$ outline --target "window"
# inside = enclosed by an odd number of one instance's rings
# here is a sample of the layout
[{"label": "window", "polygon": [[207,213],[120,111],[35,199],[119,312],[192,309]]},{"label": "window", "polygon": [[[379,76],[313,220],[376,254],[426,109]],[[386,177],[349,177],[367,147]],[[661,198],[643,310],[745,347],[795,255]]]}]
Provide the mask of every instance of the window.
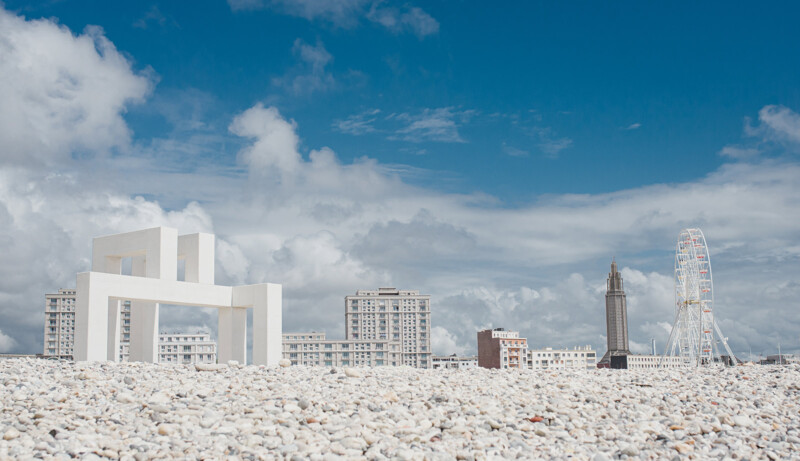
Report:
[{"label": "window", "polygon": [[325,344],[325,349],[329,349],[328,350],[332,349],[332,344]]},{"label": "window", "polygon": [[191,352],[191,346],[187,345],[184,345],[183,348],[183,352]]}]

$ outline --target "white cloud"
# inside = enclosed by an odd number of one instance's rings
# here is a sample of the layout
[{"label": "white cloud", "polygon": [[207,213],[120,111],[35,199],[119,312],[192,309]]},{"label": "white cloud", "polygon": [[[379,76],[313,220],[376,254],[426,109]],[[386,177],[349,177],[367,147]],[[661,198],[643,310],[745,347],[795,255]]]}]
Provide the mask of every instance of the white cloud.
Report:
[{"label": "white cloud", "polygon": [[21,165],[54,164],[68,160],[70,155],[90,156],[105,155],[111,149],[128,147],[130,133],[121,115],[128,104],[142,102],[152,88],[153,78],[150,71],[137,74],[133,71],[129,62],[104,35],[102,29],[96,26],[88,26],[81,35],[74,35],[65,27],[48,20],[28,21],[0,8],[0,100],[4,109],[0,112],[0,134],[3,162]]},{"label": "white cloud", "polygon": [[272,83],[277,86],[286,88],[296,95],[310,95],[315,92],[323,92],[335,87],[336,82],[332,74],[324,69],[333,60],[333,56],[327,51],[322,43],[318,41],[315,46],[310,45],[298,38],[293,44],[292,52],[299,60],[298,65],[284,76],[273,79]]},{"label": "white cloud", "polygon": [[293,173],[298,167],[302,159],[297,149],[299,140],[295,132],[295,123],[282,118],[277,109],[273,107],[265,108],[259,103],[236,117],[229,127],[230,131],[236,135],[255,140],[252,145],[244,149],[240,154],[241,161],[248,166],[251,172],[265,174],[273,170],[283,174]]},{"label": "white cloud", "polygon": [[[31,146],[38,142],[35,132],[13,133],[0,129],[0,145],[5,148],[0,165],[0,324],[17,351],[36,352],[42,350],[43,294],[74,285],[75,273],[89,268],[91,236],[161,225],[176,227],[182,232],[209,231],[218,235],[217,279],[221,283],[283,282],[285,330],[325,330],[331,338],[343,333],[343,297],[357,289],[391,285],[432,294],[432,320],[438,346],[453,351],[474,352],[476,329],[492,326],[520,329],[533,346],[571,346],[588,343],[604,351],[604,285],[610,257],[615,255],[623,270],[629,305],[631,341],[644,345],[654,336],[662,348],[673,313],[670,283],[675,239],[681,227],[702,226],[711,245],[718,319],[734,350],[771,351],[779,341],[785,350],[799,349],[800,312],[794,309],[800,288],[794,276],[800,269],[796,216],[800,215],[800,165],[790,160],[727,164],[703,178],[681,183],[648,186],[592,195],[551,195],[521,206],[509,206],[487,195],[446,193],[404,181],[404,171],[364,157],[345,165],[330,148],[318,146],[301,156],[300,127],[273,108],[257,104],[232,119],[229,130],[243,139],[237,168],[223,169],[215,162],[190,171],[162,167],[175,161],[170,151],[155,151],[143,157],[131,154],[89,163],[80,154],[82,147],[68,144],[41,159],[76,157],[57,169],[22,166]],[[399,117],[409,129],[404,135],[460,140],[457,123],[470,115],[448,108]],[[127,99],[97,97],[96,104],[86,104],[86,119],[119,119],[121,133],[128,130],[122,117]],[[123,95],[140,76],[123,65],[128,73],[115,80],[121,86],[97,89]],[[70,43],[77,39],[52,23],[17,20],[21,25],[53,28],[59,41]],[[20,79],[38,81],[38,67],[14,70]],[[61,114],[69,106],[51,106],[68,127],[84,122]],[[186,319],[186,327],[207,325],[208,319],[200,315]],[[0,105],[0,118],[11,119],[15,106]],[[170,206],[136,195],[146,192],[148,197],[169,197]]]},{"label": "white cloud", "polygon": [[631,124],[624,128],[626,130],[635,130],[641,127],[641,124],[637,122],[638,123],[635,123]]},{"label": "white cloud", "polygon": [[468,120],[472,115],[472,111],[457,111],[450,107],[432,109],[426,108],[421,113],[413,115],[406,113],[396,115],[395,119],[408,123],[405,127],[398,130],[390,139],[398,139],[413,142],[419,142],[428,141],[461,143],[466,142],[460,135],[458,129],[459,124]]},{"label": "white cloud", "polygon": [[412,32],[420,38],[430,35],[438,33],[439,27],[439,23],[430,15],[418,7],[410,7],[406,6],[400,8],[385,6],[384,2],[378,1],[373,3],[367,15],[368,19],[379,24],[396,33],[408,30]]},{"label": "white cloud", "polygon": [[343,133],[354,135],[362,135],[368,133],[375,132],[374,123],[377,119],[375,116],[380,113],[380,109],[371,109],[358,114],[352,115],[342,120],[335,120],[332,125],[334,129]]},{"label": "white cloud", "polygon": [[525,150],[514,147],[503,143],[503,150],[507,155],[515,157],[529,157],[529,152]]},{"label": "white cloud", "polygon": [[759,150],[755,148],[748,148],[730,145],[722,148],[718,155],[735,159],[746,159],[755,157],[759,154]]},{"label": "white cloud", "polygon": [[573,140],[567,137],[558,137],[551,127],[534,127],[529,130],[533,137],[537,139],[537,146],[548,158],[558,158],[561,152],[562,151],[572,146]]},{"label": "white cloud", "polygon": [[0,353],[4,353],[8,352],[12,350],[16,344],[15,340],[9,336],[5,334],[0,329]]},{"label": "white cloud", "polygon": [[797,113],[786,107],[777,105],[767,105],[759,111],[759,119],[767,130],[769,134],[779,139],[784,139],[796,143],[800,143],[800,114]]},{"label": "white cloud", "polygon": [[357,26],[363,18],[383,26],[394,33],[411,32],[420,38],[437,33],[439,29],[439,23],[431,16],[420,8],[405,4],[401,6],[395,7],[382,0],[227,0],[233,11],[273,9],[285,14],[301,17],[311,21],[318,20],[340,27],[349,28]]},{"label": "white cloud", "polygon": [[431,327],[431,347],[436,355],[448,355],[455,354],[461,356],[466,354],[466,348],[458,345],[456,342],[455,338],[446,328],[439,326]]}]

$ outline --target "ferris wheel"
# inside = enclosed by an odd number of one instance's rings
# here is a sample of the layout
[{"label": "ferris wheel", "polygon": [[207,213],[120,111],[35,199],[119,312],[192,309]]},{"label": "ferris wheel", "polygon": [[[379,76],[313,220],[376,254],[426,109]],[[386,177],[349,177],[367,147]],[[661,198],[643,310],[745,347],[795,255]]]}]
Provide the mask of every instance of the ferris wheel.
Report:
[{"label": "ferris wheel", "polygon": [[714,304],[712,274],[709,253],[705,238],[700,228],[682,229],[676,245],[674,278],[676,308],[675,313],[675,321],[661,363],[663,367],[667,356],[679,357],[678,362],[689,367],[707,366],[715,364],[715,357],[719,358],[718,344],[721,342],[732,362],[736,360],[718,326],[714,319]]}]

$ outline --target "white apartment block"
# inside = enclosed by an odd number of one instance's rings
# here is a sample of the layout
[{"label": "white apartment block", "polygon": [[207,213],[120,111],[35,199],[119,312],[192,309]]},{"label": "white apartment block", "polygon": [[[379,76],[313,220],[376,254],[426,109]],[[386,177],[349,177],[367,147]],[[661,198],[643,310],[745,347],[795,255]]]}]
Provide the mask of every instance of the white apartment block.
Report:
[{"label": "white apartment block", "polygon": [[554,349],[550,347],[539,349],[529,349],[527,355],[528,368],[533,370],[550,369],[594,369],[597,365],[597,358],[596,353],[590,346],[578,346],[571,349]]},{"label": "white apartment block", "polygon": [[190,334],[174,333],[161,333],[159,336],[159,363],[164,364],[186,364],[209,363],[216,363],[217,359],[217,345],[215,341],[211,340],[210,335],[205,333]]},{"label": "white apartment block", "polygon": [[345,296],[345,319],[346,339],[354,341],[399,341],[401,346],[400,365],[422,368],[432,368],[430,337],[430,295],[420,295],[419,290],[400,290],[393,288],[380,288],[376,290],[358,290],[355,295]]},{"label": "white apartment block", "polygon": [[75,312],[76,294],[75,289],[59,289],[57,294],[46,294],[44,336],[44,347],[43,356],[48,357],[72,360],[73,356],[75,321]]},{"label": "white apartment block", "polygon": [[454,354],[449,356],[433,356],[432,361],[432,369],[463,369],[478,368],[478,356],[469,356],[461,357]]},{"label": "white apartment block", "polygon": [[290,360],[291,365],[344,367],[356,367],[397,366],[402,365],[401,358],[401,346],[399,341],[379,340],[327,340],[325,333],[313,333],[283,333],[282,338],[282,358]]},{"label": "white apartment block", "polygon": [[[56,358],[73,360],[73,355],[75,324],[75,310],[76,294],[75,289],[59,289],[58,294],[47,294],[45,306],[45,325],[44,356],[48,358]],[[190,364],[198,363],[216,363],[216,342],[211,340],[209,334],[172,334],[160,333],[159,338],[159,363],[166,363]],[[124,301],[120,313],[120,361],[128,362],[130,339],[131,305],[130,301]]]},{"label": "white apartment block", "polygon": [[666,368],[679,368],[685,366],[685,364],[682,357],[676,356],[665,356],[662,364],[662,355],[644,355],[632,354],[627,356],[627,369],[653,369],[661,367]]}]

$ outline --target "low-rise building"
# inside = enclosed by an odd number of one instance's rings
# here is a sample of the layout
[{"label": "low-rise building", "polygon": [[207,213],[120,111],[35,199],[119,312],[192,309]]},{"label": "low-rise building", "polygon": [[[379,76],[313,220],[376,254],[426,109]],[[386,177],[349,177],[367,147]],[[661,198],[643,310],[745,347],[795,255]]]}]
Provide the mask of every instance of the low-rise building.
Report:
[{"label": "low-rise building", "polygon": [[289,360],[292,365],[316,366],[353,367],[398,366],[403,365],[401,342],[389,340],[327,340],[325,333],[308,332],[304,333],[283,333],[282,338],[282,358]]},{"label": "low-rise building", "polygon": [[555,349],[549,347],[538,349],[529,349],[527,356],[527,365],[529,369],[592,369],[597,367],[597,359],[596,352],[588,345],[586,346],[577,346],[572,349]]},{"label": "low-rise building", "polygon": [[800,363],[800,357],[796,354],[777,354],[773,355],[768,355],[766,358],[759,361],[760,364],[769,365],[782,365]]},{"label": "low-rise building", "polygon": [[679,356],[669,356],[637,354],[627,354],[623,355],[612,356],[610,362],[601,362],[596,366],[600,368],[631,369],[646,369],[669,368],[675,368],[687,366],[683,358]]},{"label": "low-rise building", "polygon": [[518,332],[514,331],[507,331],[502,328],[494,328],[481,331],[477,333],[478,343],[478,366],[485,368],[494,368],[505,369],[509,368],[522,369],[527,369],[527,355],[528,347],[526,338],[520,338]]},{"label": "low-rise building", "polygon": [[650,369],[662,367],[663,368],[673,368],[686,366],[685,365],[683,358],[679,356],[669,356],[654,355],[632,354],[627,356],[627,369]]},{"label": "low-rise building", "polygon": [[161,333],[159,336],[159,363],[164,364],[181,364],[216,363],[217,359],[217,346],[216,342],[212,340],[209,334],[203,333],[192,334],[174,333]]},{"label": "low-rise building", "polygon": [[432,363],[433,364],[432,369],[466,369],[478,367],[478,356],[467,356],[461,357],[453,354],[449,356],[433,356]]}]

